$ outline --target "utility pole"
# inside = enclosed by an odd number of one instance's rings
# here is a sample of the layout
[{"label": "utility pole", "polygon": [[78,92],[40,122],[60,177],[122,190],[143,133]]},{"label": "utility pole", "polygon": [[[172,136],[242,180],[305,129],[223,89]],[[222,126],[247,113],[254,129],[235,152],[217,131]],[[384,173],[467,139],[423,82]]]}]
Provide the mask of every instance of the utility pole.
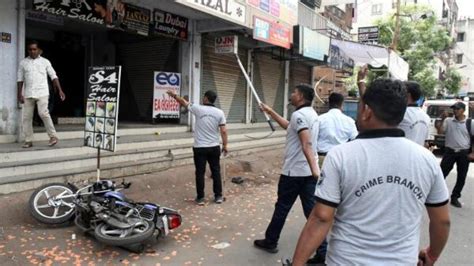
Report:
[{"label": "utility pole", "polygon": [[395,51],[397,49],[397,45],[399,37],[400,31],[400,10],[401,0],[397,0],[397,4],[395,16],[396,16],[396,22],[394,35],[392,39],[392,43],[389,48]]}]

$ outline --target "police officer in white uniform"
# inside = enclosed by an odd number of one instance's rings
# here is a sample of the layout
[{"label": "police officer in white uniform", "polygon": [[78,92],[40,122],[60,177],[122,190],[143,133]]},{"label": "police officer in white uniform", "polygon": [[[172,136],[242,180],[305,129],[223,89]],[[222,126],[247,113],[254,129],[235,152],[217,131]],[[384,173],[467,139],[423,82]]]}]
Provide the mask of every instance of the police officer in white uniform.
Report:
[{"label": "police officer in white uniform", "polygon": [[344,101],[344,95],[337,93],[331,93],[328,99],[330,110],[326,113],[319,116],[320,125],[319,126],[318,146],[319,164],[321,166],[328,151],[338,145],[349,141],[355,139],[358,133],[354,120],[342,112],[342,109]]},{"label": "police officer in white uniform", "polygon": [[204,189],[205,185],[204,174],[205,176],[206,163],[209,163],[213,183],[214,201],[219,204],[223,202],[222,191],[222,184],[220,170],[220,158],[221,152],[219,138],[219,131],[222,139],[222,152],[227,153],[227,144],[228,140],[225,115],[222,110],[217,108],[214,104],[217,98],[217,93],[211,90],[205,92],[202,105],[190,103],[181,97],[177,96],[175,92],[170,90],[166,92],[183,106],[187,107],[190,112],[195,115],[196,120],[194,132],[194,143],[193,147],[194,159],[196,170],[196,186],[197,196],[195,200],[198,205],[203,205],[205,197]]},{"label": "police officer in white uniform", "polygon": [[[329,245],[326,259],[327,265],[416,265],[420,258],[427,265],[432,265],[440,255],[448,239],[450,225],[448,202],[449,196],[442,172],[433,154],[428,150],[404,137],[404,132],[397,127],[403,118],[406,108],[406,90],[401,82],[387,79],[379,79],[372,82],[362,97],[359,106],[357,123],[361,132],[356,140],[334,147],[326,157],[316,191],[317,202],[300,236],[294,256],[293,265],[303,265],[314,249],[319,246],[330,230]],[[426,207],[430,221],[430,246],[419,252],[420,223]]]},{"label": "police officer in white uniform", "polygon": [[429,138],[430,117],[418,106],[417,101],[421,98],[422,92],[419,84],[413,81],[405,82],[407,93],[407,100],[408,106],[403,119],[398,128],[402,129],[405,133],[405,137],[425,147],[425,141]]},{"label": "police officer in white uniform", "polygon": [[[314,91],[310,85],[298,85],[292,92],[290,100],[292,105],[296,107],[296,111],[292,113],[290,121],[282,117],[268,106],[262,103],[261,109],[267,113],[283,128],[287,130],[285,154],[284,163],[278,186],[278,197],[274,212],[270,223],[267,228],[264,239],[254,240],[254,246],[271,253],[278,253],[277,244],[287,216],[298,196],[299,196],[302,204],[305,216],[308,217],[315,203],[315,198],[314,193],[317,180],[320,171],[317,162],[316,152],[318,133],[318,116],[311,104],[314,98]],[[317,256],[324,260],[326,250],[326,246],[322,245],[317,252]]]},{"label": "police officer in white uniform", "polygon": [[[445,151],[441,162],[441,166],[445,179],[452,169],[455,163],[457,164],[457,179],[451,195],[451,205],[460,208],[463,206],[459,200],[463,187],[464,187],[466,178],[470,163],[468,157],[471,146],[471,137],[466,127],[467,120],[465,114],[466,105],[462,102],[458,102],[451,106],[454,113],[454,117],[442,117],[444,120],[441,128],[437,128],[440,134],[445,133]],[[473,125],[471,119],[471,129],[474,129]]]}]

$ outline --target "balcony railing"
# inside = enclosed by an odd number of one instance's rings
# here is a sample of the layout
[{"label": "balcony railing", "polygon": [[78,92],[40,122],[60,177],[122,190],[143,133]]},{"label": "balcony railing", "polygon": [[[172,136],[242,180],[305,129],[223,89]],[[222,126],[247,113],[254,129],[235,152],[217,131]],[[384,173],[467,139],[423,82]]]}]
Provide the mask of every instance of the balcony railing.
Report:
[{"label": "balcony railing", "polygon": [[298,10],[298,24],[312,29],[326,29],[327,24],[326,19],[315,11],[315,10],[308,7],[300,2],[299,1]]}]

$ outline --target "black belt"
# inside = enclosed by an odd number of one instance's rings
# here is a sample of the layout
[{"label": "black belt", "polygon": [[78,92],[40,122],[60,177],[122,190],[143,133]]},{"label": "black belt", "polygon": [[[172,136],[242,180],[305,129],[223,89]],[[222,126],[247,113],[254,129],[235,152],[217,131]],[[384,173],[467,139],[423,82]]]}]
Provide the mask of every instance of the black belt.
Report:
[{"label": "black belt", "polygon": [[318,152],[318,155],[321,156],[326,156],[327,154],[327,152]]},{"label": "black belt", "polygon": [[466,153],[470,152],[470,149],[454,149],[447,147],[445,147],[447,151],[449,151],[455,153],[468,152]]}]

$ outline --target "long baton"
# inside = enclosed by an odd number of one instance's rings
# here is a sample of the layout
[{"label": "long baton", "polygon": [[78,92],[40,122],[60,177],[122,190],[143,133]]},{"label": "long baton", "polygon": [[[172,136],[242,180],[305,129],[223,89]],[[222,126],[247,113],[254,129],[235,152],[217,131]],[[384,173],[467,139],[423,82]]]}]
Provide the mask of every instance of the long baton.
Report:
[{"label": "long baton", "polygon": [[[250,86],[252,93],[254,96],[259,106],[260,106],[261,102],[261,101],[254,87],[252,81],[251,83],[250,79],[243,66],[238,55],[236,54],[235,53],[236,58],[241,70],[245,77],[247,81],[247,82]],[[275,129],[267,113],[263,112],[270,127],[272,131],[275,131]]]}]

